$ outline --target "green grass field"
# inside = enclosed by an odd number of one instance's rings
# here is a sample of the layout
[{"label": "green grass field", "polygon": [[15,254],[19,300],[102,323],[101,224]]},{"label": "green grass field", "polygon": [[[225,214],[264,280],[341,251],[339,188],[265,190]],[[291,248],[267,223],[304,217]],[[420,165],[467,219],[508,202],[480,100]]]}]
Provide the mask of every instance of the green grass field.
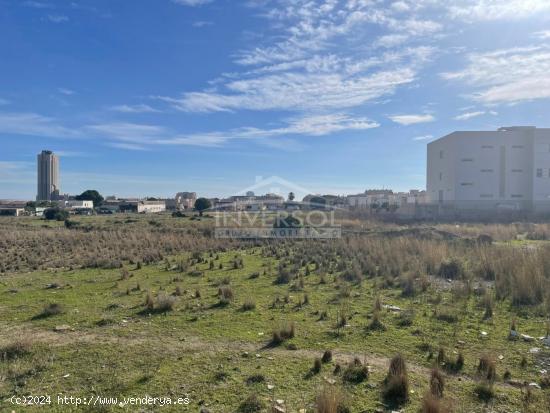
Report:
[{"label": "green grass field", "polygon": [[[351,412],[392,411],[419,412],[439,350],[443,348],[449,361],[455,360],[459,352],[464,356],[464,368],[455,372],[440,364],[446,382],[443,401],[454,412],[489,411],[550,411],[550,390],[524,387],[523,383],[539,383],[544,376],[540,370],[550,369],[550,351],[537,340],[546,333],[545,315],[540,306],[515,308],[507,299],[494,301],[491,317],[485,318],[484,295],[460,293],[461,282],[429,278],[431,282],[411,296],[403,297],[401,285],[388,283],[385,276],[371,276],[356,284],[338,280],[337,259],[327,271],[308,263],[299,268],[295,278],[286,284],[275,284],[279,264],[292,258],[296,250],[287,243],[276,248],[283,254],[270,254],[261,246],[197,255],[177,254],[151,265],[124,264],[124,269],[57,269],[4,274],[0,279],[0,354],[4,348],[4,356],[0,363],[0,411],[187,411],[236,412],[246,396],[257,394],[266,411],[277,399],[286,412],[315,412],[315,400],[323,385],[341,388]],[[190,405],[140,408],[133,406],[74,406],[57,404],[57,395],[81,397],[188,397]],[[390,358],[400,352],[407,362],[410,401],[394,407],[381,396]],[[477,369],[480,357],[486,354],[495,359],[497,376],[493,385],[494,397],[482,402],[474,391],[480,379]],[[357,384],[344,381],[342,373],[333,374],[337,363],[344,369],[356,357],[369,367],[369,379]],[[13,406],[8,399],[14,395],[51,395],[51,406]],[[277,345],[270,345],[273,332],[291,324],[295,326],[295,336]],[[515,318],[518,331],[536,338],[534,342],[508,340],[511,320]],[[314,360],[330,349],[334,360],[323,364],[319,372],[312,372]],[[377,296],[382,305],[378,317],[385,328],[370,330]],[[6,348],[18,341],[28,344],[16,355],[6,355]],[[46,306],[56,303],[61,309],[48,316],[41,314]],[[168,311],[159,311],[159,297],[173,305]],[[220,301],[219,289],[230,289],[232,297]],[[94,217],[103,227],[116,218]],[[153,308],[145,306],[148,294],[153,298]],[[336,328],[340,317],[345,316],[345,325]],[[400,311],[385,308],[390,305],[400,307]]]}]

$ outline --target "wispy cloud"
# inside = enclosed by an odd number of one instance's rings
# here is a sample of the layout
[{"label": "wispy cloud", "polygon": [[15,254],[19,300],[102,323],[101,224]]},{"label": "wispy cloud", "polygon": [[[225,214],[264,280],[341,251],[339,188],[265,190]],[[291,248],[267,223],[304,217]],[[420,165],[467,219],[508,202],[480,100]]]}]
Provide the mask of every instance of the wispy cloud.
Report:
[{"label": "wispy cloud", "polygon": [[37,1],[27,0],[29,1],[24,1],[22,4],[27,7],[35,8],[40,9],[48,9],[53,8],[53,5],[49,3]]},{"label": "wispy cloud", "polygon": [[196,21],[192,23],[192,25],[193,27],[200,28],[208,26],[212,26],[214,23],[211,21]]},{"label": "wispy cloud", "polygon": [[172,0],[172,2],[178,4],[188,6],[198,6],[203,5],[209,3],[210,3],[214,0]]},{"label": "wispy cloud", "polygon": [[433,139],[433,135],[429,134],[428,135],[424,135],[415,137],[412,139],[415,141],[421,141],[426,140]]},{"label": "wispy cloud", "polygon": [[7,105],[11,103],[9,100],[2,98],[0,98],[0,106],[3,105]]},{"label": "wispy cloud", "polygon": [[396,115],[388,117],[394,122],[403,125],[408,125],[422,123],[431,122],[435,120],[434,116],[430,114],[411,114],[409,115]]},{"label": "wispy cloud", "polygon": [[545,40],[550,39],[550,30],[543,30],[545,31],[540,31],[533,33],[533,37],[543,40]]},{"label": "wispy cloud", "polygon": [[69,96],[74,95],[76,92],[72,90],[65,88],[58,88],[58,92],[64,95]]},{"label": "wispy cloud", "polygon": [[55,24],[63,23],[69,21],[69,17],[65,15],[54,14],[50,14],[46,17],[50,22],[57,23]]},{"label": "wispy cloud", "polygon": [[72,138],[80,136],[80,131],[62,126],[56,119],[33,113],[0,113],[0,133],[7,134],[11,134],[35,136],[41,136],[59,138]]},{"label": "wispy cloud", "polygon": [[144,104],[138,104],[134,105],[118,105],[110,107],[110,110],[123,113],[153,113],[160,112],[160,111],[148,105]]},{"label": "wispy cloud", "polygon": [[[161,126],[130,123],[112,123],[91,125],[84,127],[87,132],[115,141],[116,147],[130,149],[142,149],[151,145],[186,145],[212,147],[222,145],[231,140],[258,140],[262,141],[271,138],[294,136],[321,136],[344,131],[351,131],[366,130],[379,127],[379,124],[364,117],[354,117],[344,114],[333,114],[331,115],[309,115],[301,117],[287,119],[284,125],[274,128],[243,127],[231,129],[227,131],[211,131],[196,133],[185,133],[177,132]],[[275,145],[274,141],[270,141],[271,146]],[[112,141],[108,145],[113,145]]]},{"label": "wispy cloud", "polygon": [[453,81],[461,81],[477,89],[471,99],[488,104],[513,103],[550,97],[550,53],[550,46],[531,46],[520,48],[513,48],[482,53],[475,53],[468,55],[468,65],[462,70],[455,72],[444,73],[440,75],[445,79]]},{"label": "wispy cloud", "polygon": [[456,0],[451,2],[449,9],[449,15],[454,18],[471,21],[502,20],[515,20],[538,15],[550,11],[550,3],[546,0]]},{"label": "wispy cloud", "polygon": [[245,109],[252,110],[301,110],[339,109],[357,106],[369,101],[395,92],[398,86],[412,82],[415,78],[414,70],[406,68],[394,70],[382,71],[368,75],[358,76],[347,76],[339,73],[315,74],[286,73],[230,82],[225,86],[233,93],[199,92],[185,93],[182,98],[159,97],[161,99],[172,104],[177,109],[188,112],[200,112],[229,111]]},{"label": "wispy cloud", "polygon": [[[425,46],[413,47],[406,45],[408,39],[432,35],[442,29],[441,23],[417,16],[400,14],[407,7],[403,6],[392,9],[377,7],[369,1],[352,1],[345,3],[334,0],[321,0],[301,1],[281,0],[276,2],[254,3],[275,30],[274,35],[267,37],[258,45],[235,53],[235,62],[246,69],[241,72],[221,77],[209,88],[197,91],[188,91],[179,96],[160,96],[159,98],[186,112],[205,112],[251,110],[280,110],[300,112],[323,111],[336,111],[359,106],[385,96],[393,95],[398,88],[416,81],[418,70],[433,56],[434,48]],[[382,29],[388,33],[378,39],[378,47],[400,47],[382,54],[367,50],[362,44],[374,28]],[[359,46],[362,53],[356,52]]]},{"label": "wispy cloud", "polygon": [[498,115],[498,113],[494,111],[474,111],[470,112],[466,112],[456,116],[453,119],[463,121],[467,120],[484,115],[489,114],[494,115]]},{"label": "wispy cloud", "polygon": [[124,142],[111,142],[107,144],[107,145],[111,147],[120,149],[136,151],[144,151],[148,149],[146,147],[141,145]]}]

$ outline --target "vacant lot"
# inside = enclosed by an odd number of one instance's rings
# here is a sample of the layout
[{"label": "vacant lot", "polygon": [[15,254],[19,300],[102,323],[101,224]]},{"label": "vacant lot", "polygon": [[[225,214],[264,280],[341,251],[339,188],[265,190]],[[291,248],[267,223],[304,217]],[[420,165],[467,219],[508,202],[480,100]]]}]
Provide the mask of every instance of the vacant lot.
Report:
[{"label": "vacant lot", "polygon": [[[478,225],[397,225],[343,218],[344,239],[324,242],[237,242],[212,239],[212,218],[114,216],[78,218],[72,226],[35,219],[0,219],[0,411],[177,411],[246,412],[262,411],[311,412],[366,412],[400,410],[405,412],[550,411],[550,350],[540,338],[547,335],[549,309],[550,251],[545,243],[550,229],[544,224]],[[18,408],[8,402],[12,395],[44,395],[89,397],[189,397],[190,406],[161,408],[61,406]]]}]

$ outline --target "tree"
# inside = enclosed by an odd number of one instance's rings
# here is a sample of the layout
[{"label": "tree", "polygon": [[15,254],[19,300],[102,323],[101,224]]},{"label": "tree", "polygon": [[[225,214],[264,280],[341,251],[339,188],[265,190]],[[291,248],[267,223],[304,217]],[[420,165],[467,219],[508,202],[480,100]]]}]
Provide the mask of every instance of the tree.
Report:
[{"label": "tree", "polygon": [[204,211],[210,208],[211,208],[212,205],[210,200],[206,198],[198,198],[195,202],[194,207],[199,213],[200,216],[202,216]]},{"label": "tree", "polygon": [[102,195],[96,190],[86,190],[81,194],[76,196],[75,199],[78,200],[84,200],[93,201],[94,205],[94,207],[98,207],[102,204],[104,199]]},{"label": "tree", "polygon": [[291,191],[288,195],[288,200],[292,202],[295,198],[295,194],[292,192]]},{"label": "tree", "polygon": [[297,218],[292,215],[289,215],[285,217],[277,216],[273,225],[274,228],[301,228],[302,226],[302,222]]},{"label": "tree", "polygon": [[49,208],[45,210],[43,214],[45,219],[48,220],[52,220],[63,221],[67,219],[69,215],[67,211],[61,209],[56,207],[52,208]]},{"label": "tree", "polygon": [[322,197],[318,196],[315,196],[310,199],[309,204],[311,208],[315,208],[324,209],[326,204],[326,199]]}]

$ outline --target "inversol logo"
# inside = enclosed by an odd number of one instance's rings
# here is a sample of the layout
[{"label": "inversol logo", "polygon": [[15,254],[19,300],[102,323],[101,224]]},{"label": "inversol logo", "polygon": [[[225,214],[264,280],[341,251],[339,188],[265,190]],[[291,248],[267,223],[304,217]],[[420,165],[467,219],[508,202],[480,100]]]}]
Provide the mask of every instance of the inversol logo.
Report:
[{"label": "inversol logo", "polygon": [[[329,239],[341,237],[341,228],[336,222],[335,218],[336,208],[328,203],[323,197],[313,195],[307,190],[290,182],[278,177],[271,177],[267,179],[257,179],[255,185],[245,189],[234,196],[220,200],[212,206],[211,211],[215,218],[215,238],[241,238],[245,239],[266,238],[286,239],[291,238],[318,239]],[[297,197],[303,197],[303,201],[296,201]],[[254,195],[261,192],[264,195]]]}]

